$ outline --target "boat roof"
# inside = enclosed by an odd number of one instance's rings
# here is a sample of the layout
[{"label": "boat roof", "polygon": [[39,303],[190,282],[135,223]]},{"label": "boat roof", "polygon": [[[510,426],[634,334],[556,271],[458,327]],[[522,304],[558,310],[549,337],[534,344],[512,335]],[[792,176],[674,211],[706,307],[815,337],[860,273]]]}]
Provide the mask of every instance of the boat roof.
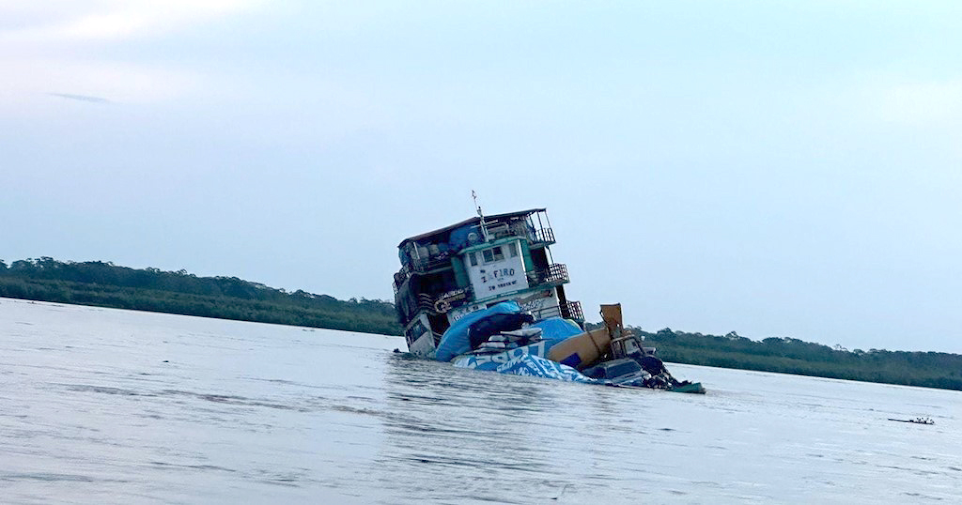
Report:
[{"label": "boat roof", "polygon": [[[424,233],[404,239],[398,244],[398,248],[403,247],[408,242],[415,242],[459,228],[463,226],[480,223],[480,217],[474,217],[455,224],[450,225],[439,229]],[[525,217],[534,213],[547,211],[545,208],[535,208],[528,210],[485,216],[485,221],[495,221],[503,219],[509,219],[515,217]]]}]

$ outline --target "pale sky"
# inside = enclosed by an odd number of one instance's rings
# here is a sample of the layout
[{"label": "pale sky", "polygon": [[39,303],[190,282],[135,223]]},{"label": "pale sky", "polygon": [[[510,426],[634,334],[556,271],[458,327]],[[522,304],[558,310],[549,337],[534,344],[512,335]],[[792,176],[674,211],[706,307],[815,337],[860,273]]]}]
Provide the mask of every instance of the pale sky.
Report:
[{"label": "pale sky", "polygon": [[278,287],[346,297],[392,299],[391,278],[399,266],[395,247],[403,238],[472,217],[472,188],[489,214],[546,206],[559,243],[551,250],[573,276],[567,293],[594,316],[599,303],[622,302],[630,325],[720,334],[734,330],[749,338],[788,337],[857,349],[962,351],[962,1],[871,1],[609,2],[160,0],[0,0],[0,259],[44,257],[238,277]]}]

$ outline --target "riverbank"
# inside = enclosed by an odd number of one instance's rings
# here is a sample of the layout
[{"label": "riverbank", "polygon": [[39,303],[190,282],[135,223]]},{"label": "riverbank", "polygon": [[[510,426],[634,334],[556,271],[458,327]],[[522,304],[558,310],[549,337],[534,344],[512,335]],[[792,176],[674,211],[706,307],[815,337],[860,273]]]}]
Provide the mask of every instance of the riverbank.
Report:
[{"label": "riverbank", "polygon": [[312,294],[299,290],[291,293],[234,277],[198,277],[185,271],[169,272],[151,268],[134,269],[103,262],[62,262],[49,258],[15,261],[8,267],[0,262],[0,297],[217,318],[391,335],[401,335],[392,303],[378,300],[353,299],[344,301],[325,295]]}]

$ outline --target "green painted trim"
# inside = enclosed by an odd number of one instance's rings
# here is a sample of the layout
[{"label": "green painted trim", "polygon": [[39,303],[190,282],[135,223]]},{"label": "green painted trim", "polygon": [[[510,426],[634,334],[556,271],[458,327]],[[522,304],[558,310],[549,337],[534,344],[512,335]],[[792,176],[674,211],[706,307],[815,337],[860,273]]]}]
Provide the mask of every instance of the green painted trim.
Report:
[{"label": "green painted trim", "polygon": [[456,256],[451,258],[451,260],[454,272],[455,281],[458,288],[465,288],[470,286],[470,281],[462,258]]},{"label": "green painted trim", "polygon": [[462,256],[474,251],[478,251],[505,244],[512,242],[519,241],[523,243],[526,248],[527,244],[527,240],[519,237],[507,237],[509,238],[500,239],[464,248],[458,254]]},{"label": "green painted trim", "polygon": [[526,272],[530,272],[534,270],[533,260],[531,254],[529,244],[526,240],[522,241],[521,253],[523,260],[524,267]]},{"label": "green painted trim", "polygon": [[548,288],[543,287],[537,288],[528,287],[520,290],[502,293],[489,297],[480,299],[476,298],[464,305],[482,304],[486,304],[500,298],[508,299],[529,293],[544,291]]}]

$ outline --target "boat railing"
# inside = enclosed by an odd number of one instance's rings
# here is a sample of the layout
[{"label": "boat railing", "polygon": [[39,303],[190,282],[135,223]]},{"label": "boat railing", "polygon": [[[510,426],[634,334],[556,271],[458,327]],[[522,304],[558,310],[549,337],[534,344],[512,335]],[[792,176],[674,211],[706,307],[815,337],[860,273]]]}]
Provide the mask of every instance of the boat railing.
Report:
[{"label": "boat railing", "polygon": [[560,309],[562,316],[568,319],[572,319],[578,321],[585,321],[582,306],[579,301],[568,301],[560,306]]},{"label": "boat railing", "polygon": [[395,295],[397,294],[400,288],[410,275],[410,270],[406,264],[402,269],[394,274],[393,290]]},{"label": "boat railing", "polygon": [[581,303],[577,301],[571,301],[557,305],[554,305],[531,311],[531,315],[537,320],[553,317],[560,317],[577,321],[584,321],[584,318]]},{"label": "boat railing", "polygon": [[528,272],[528,277],[529,285],[536,285],[547,284],[558,285],[566,283],[570,281],[566,265],[562,264],[550,264],[547,268]]},{"label": "boat railing", "polygon": [[447,253],[435,256],[430,256],[426,258],[416,258],[411,261],[411,270],[423,273],[431,271],[439,268],[451,266],[450,256]]},{"label": "boat railing", "polygon": [[540,229],[536,230],[534,240],[534,242],[539,243],[551,244],[555,243],[555,239],[552,228],[545,227]]},{"label": "boat railing", "polygon": [[418,295],[418,309],[420,310],[433,311],[434,307],[434,299],[429,294],[423,293]]},{"label": "boat railing", "polygon": [[543,307],[539,309],[532,310],[531,313],[535,320],[541,320],[553,317],[563,317],[560,306],[556,305],[551,305],[553,306]]},{"label": "boat railing", "polygon": [[445,254],[441,256],[434,256],[426,258],[414,259],[409,263],[403,265],[400,271],[394,273],[393,290],[396,295],[403,284],[414,272],[421,273],[426,273],[438,269],[451,266],[451,260],[449,255]]},{"label": "boat railing", "polygon": [[553,244],[555,241],[553,230],[548,227],[536,228],[531,226],[524,222],[518,222],[509,226],[505,223],[492,225],[488,229],[488,233],[495,239],[502,239],[512,237],[518,237],[527,239],[531,244]]}]

